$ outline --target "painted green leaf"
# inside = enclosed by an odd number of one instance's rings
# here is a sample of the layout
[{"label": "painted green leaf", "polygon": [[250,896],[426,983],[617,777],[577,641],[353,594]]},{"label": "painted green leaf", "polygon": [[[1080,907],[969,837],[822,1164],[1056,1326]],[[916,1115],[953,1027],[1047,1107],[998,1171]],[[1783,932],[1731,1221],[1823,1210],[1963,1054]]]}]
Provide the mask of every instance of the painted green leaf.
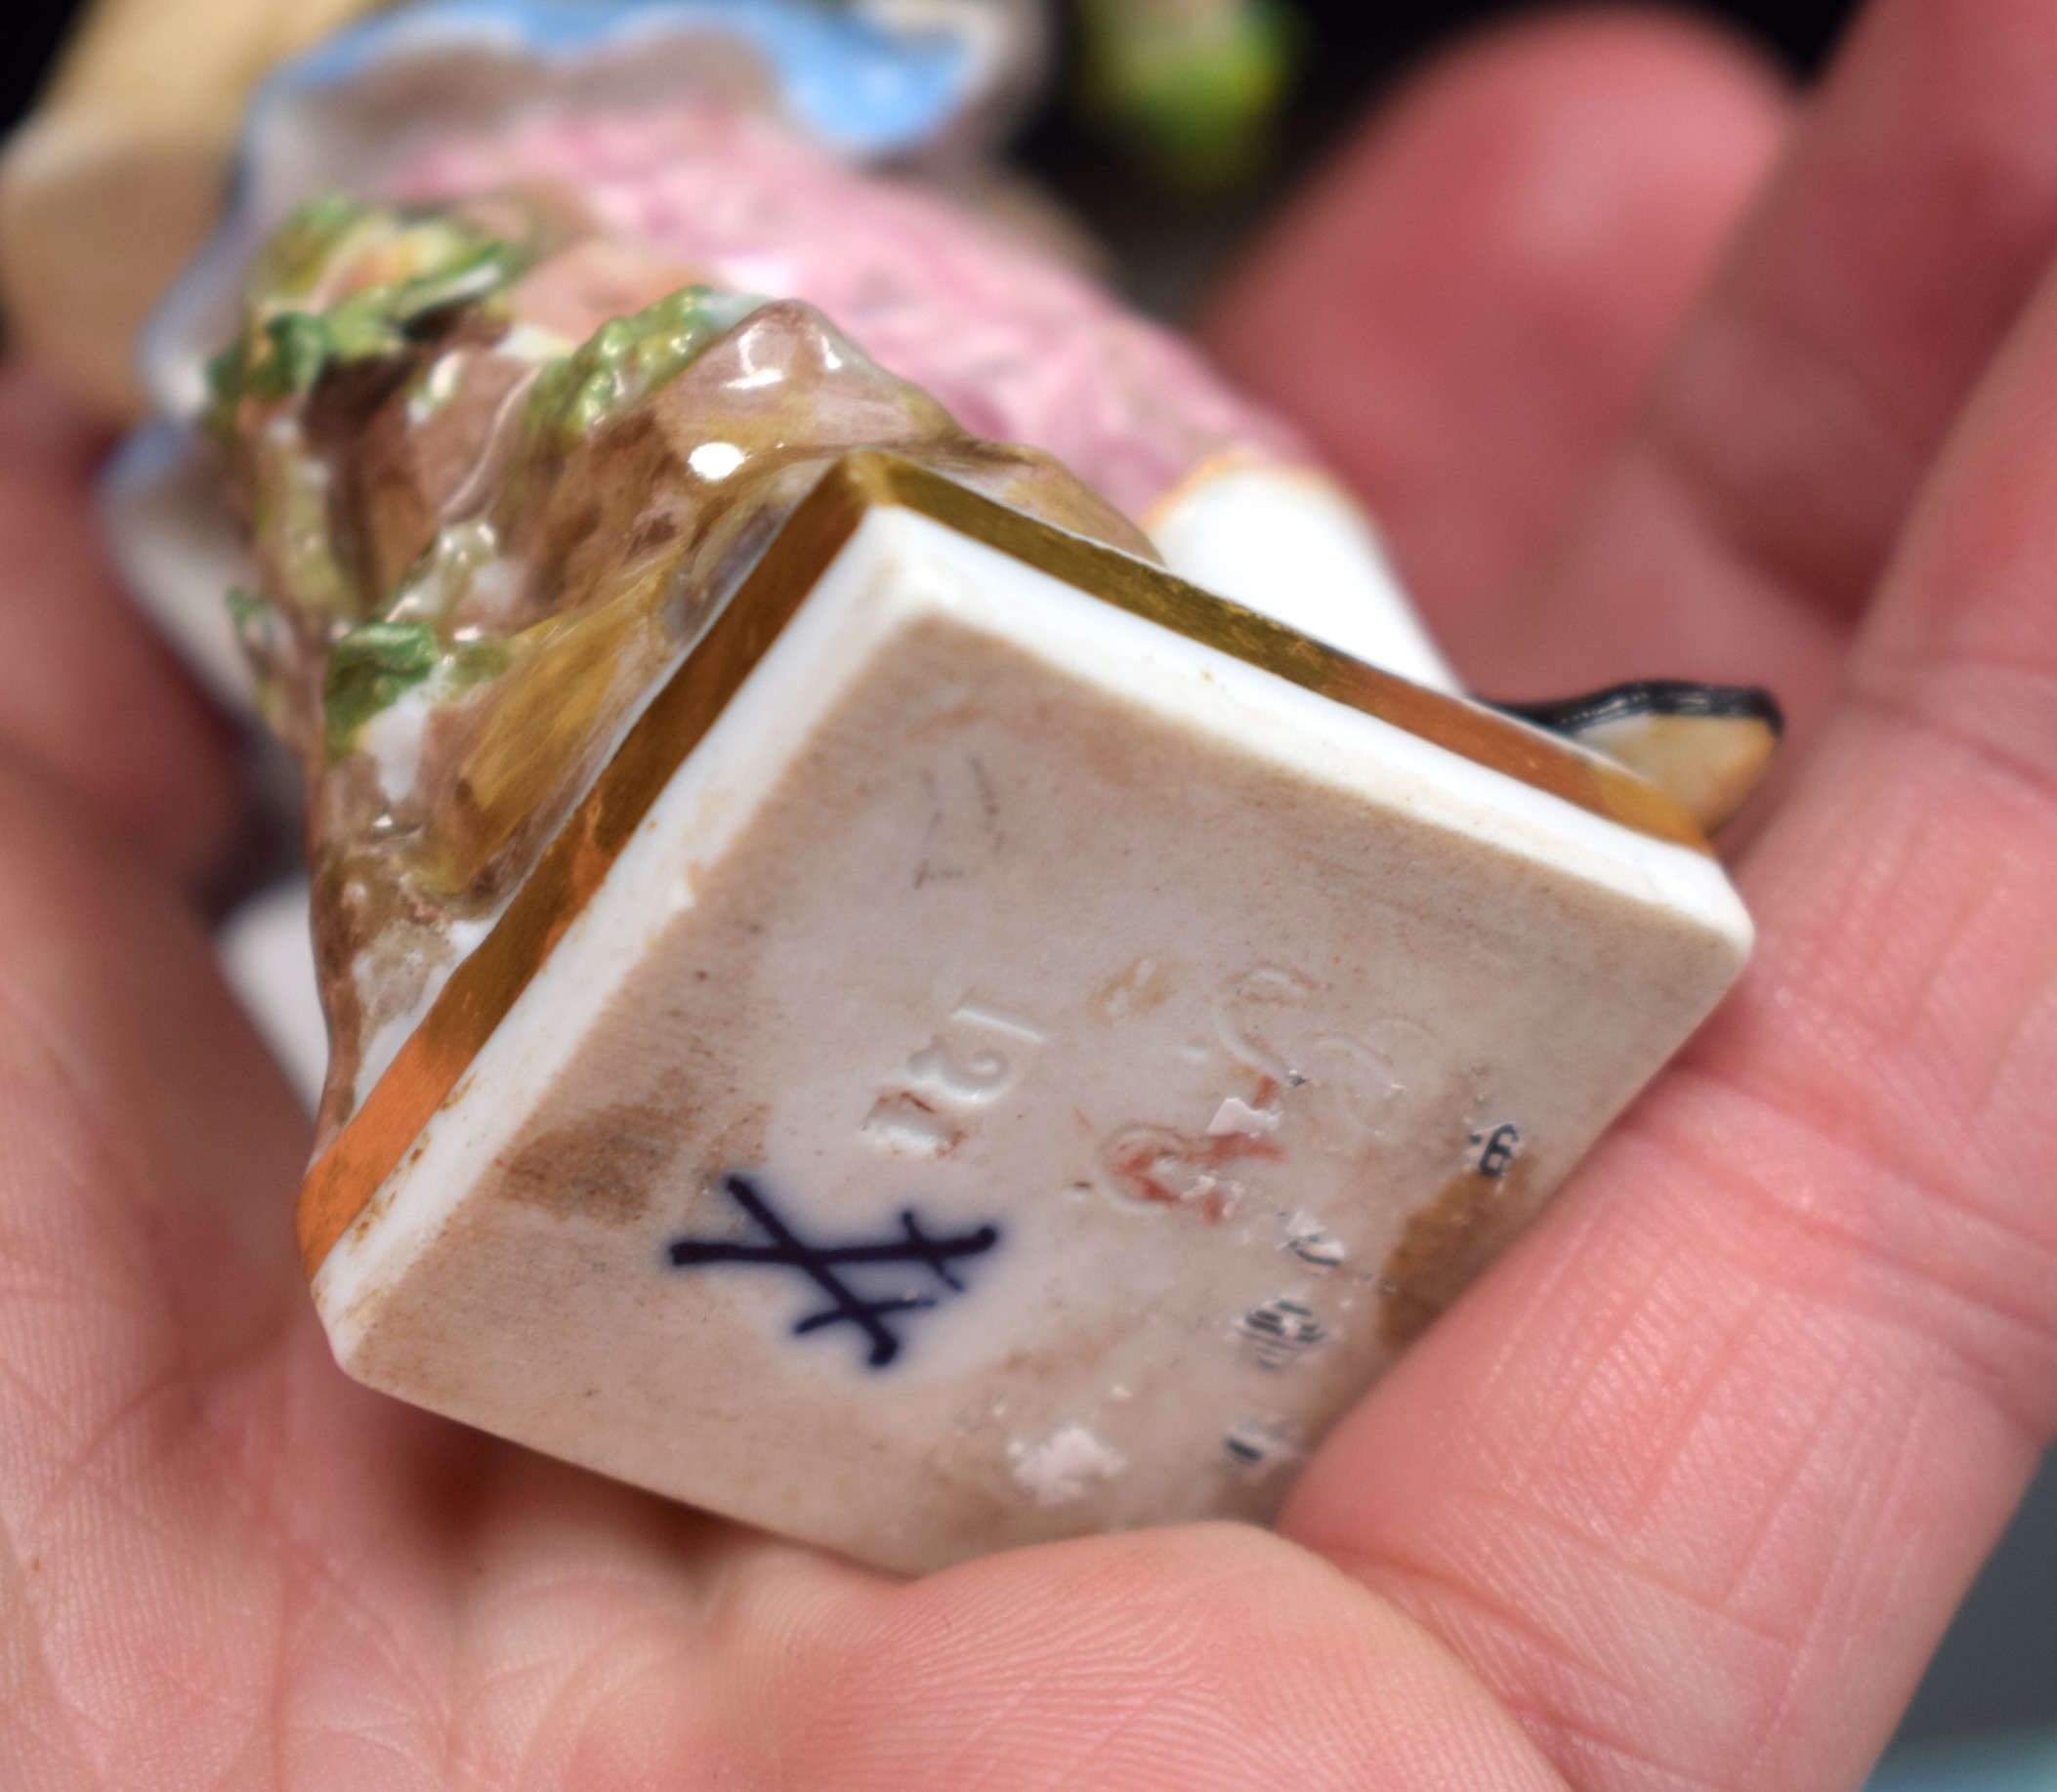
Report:
[{"label": "painted green leaf", "polygon": [[355,750],[358,731],[366,722],[434,673],[444,652],[435,630],[428,625],[376,622],[359,626],[332,645],[324,676],[323,694],[326,744],[331,761],[340,760]]},{"label": "painted green leaf", "polygon": [[525,415],[530,428],[540,435],[555,434],[567,440],[582,438],[683,372],[702,352],[763,302],[753,297],[724,293],[696,284],[682,289],[633,314],[609,320],[573,353],[553,363],[540,375]]}]

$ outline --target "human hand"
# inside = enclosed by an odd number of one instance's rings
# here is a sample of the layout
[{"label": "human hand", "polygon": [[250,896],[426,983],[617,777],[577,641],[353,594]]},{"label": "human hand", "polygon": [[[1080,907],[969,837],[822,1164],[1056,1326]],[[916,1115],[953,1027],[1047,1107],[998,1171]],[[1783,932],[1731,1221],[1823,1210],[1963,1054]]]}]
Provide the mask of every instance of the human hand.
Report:
[{"label": "human hand", "polygon": [[[297,1275],[289,1215],[306,1125],[215,978],[204,934],[180,897],[221,852],[233,816],[221,742],[91,562],[84,442],[19,375],[0,400],[0,1787],[142,1786],[1082,1788],[1821,1788],[1857,1782],[2057,1420],[2057,1217],[2045,1199],[2057,1061],[2057,612],[2037,585],[2057,547],[2057,293],[2031,296],[2057,233],[2057,25],[2040,0],[1884,0],[1821,98],[1702,310],[1682,316],[1786,131],[1785,102],[1737,56],[1686,27],[1608,14],[1511,34],[1434,73],[1265,250],[1214,313],[1214,343],[1249,381],[1297,408],[1385,514],[1398,555],[1470,676],[1509,697],[1654,671],[1778,684],[1807,745],[1738,869],[1764,939],[1738,996],[1574,1178],[1541,1223],[1359,1409],[1309,1467],[1277,1537],[1229,1526],[1107,1538],[988,1558],[910,1586],[671,1507],[365,1394],[333,1369]],[[1653,405],[1633,405],[1676,334]]]}]

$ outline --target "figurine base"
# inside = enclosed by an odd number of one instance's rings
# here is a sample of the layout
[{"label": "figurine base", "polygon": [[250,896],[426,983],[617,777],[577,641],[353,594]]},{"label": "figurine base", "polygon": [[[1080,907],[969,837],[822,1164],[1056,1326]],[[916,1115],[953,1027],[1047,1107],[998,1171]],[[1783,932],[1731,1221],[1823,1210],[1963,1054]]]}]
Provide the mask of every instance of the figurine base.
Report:
[{"label": "figurine base", "polygon": [[[1363,673],[1274,627],[1123,558],[1010,516],[1001,546],[851,479],[804,509],[692,662],[748,668],[731,691],[659,698],[536,879],[560,908],[510,911],[312,1177],[303,1215],[317,1301],[341,1362],[374,1387],[618,1478],[897,1569],[924,1569],[1006,1546],[1149,1522],[1269,1516],[1302,1454],[1500,1245],[1719,997],[1746,954],[1749,925],[1715,861],[1460,752],[1306,688],[1312,663]],[[606,806],[640,780],[651,796],[610,860]],[[1482,752],[1575,755],[1494,721]],[[1190,629],[1146,619],[1124,577],[1190,610]],[[698,732],[673,763],[649,743]]]}]

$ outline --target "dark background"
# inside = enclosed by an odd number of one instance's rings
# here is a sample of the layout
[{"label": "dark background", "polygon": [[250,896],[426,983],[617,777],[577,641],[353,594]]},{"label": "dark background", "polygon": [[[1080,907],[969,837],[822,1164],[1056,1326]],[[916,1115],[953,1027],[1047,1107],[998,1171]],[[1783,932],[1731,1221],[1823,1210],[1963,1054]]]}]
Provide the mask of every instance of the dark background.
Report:
[{"label": "dark background", "polygon": [[[1082,124],[1060,94],[1029,121],[1017,146],[1019,154],[1116,253],[1115,274],[1136,304],[1172,318],[1185,313],[1274,200],[1378,91],[1438,46],[1469,27],[1534,7],[1510,0],[1287,0],[1309,24],[1300,77],[1273,174],[1239,194],[1203,203],[1185,201],[1137,176],[1104,139]],[[1819,69],[1854,6],[1854,0],[1699,0],[1678,8],[1724,21],[1766,46],[1802,78]],[[0,0],[0,128],[26,109],[79,0]]]},{"label": "dark background", "polygon": [[[1116,158],[1057,101],[1031,121],[1021,142],[1023,157],[1114,246],[1120,272],[1140,300],[1162,312],[1180,311],[1272,199],[1375,94],[1439,43],[1469,26],[1521,9],[1496,0],[1296,0],[1313,26],[1307,66],[1275,176],[1251,193],[1206,205],[1173,200],[1120,170]],[[2026,1508],[1968,1601],[1903,1727],[1902,1741],[1919,1744],[2034,1726],[2057,1726],[2057,1473],[2047,1468]],[[1819,69],[1854,7],[1846,0],[1732,0],[1695,8],[1759,39],[1804,79]],[[63,0],[0,0],[0,122],[11,123],[27,105],[74,7]]]},{"label": "dark background", "polygon": [[[1325,127],[1350,112],[1369,89],[1433,43],[1471,22],[1519,10],[1504,0],[1294,0],[1298,10],[1314,20],[1316,47],[1302,98],[1303,109]],[[1800,72],[1816,68],[1852,7],[1847,0],[1728,0],[1723,4],[1701,4],[1694,10],[1727,19],[1771,45]],[[11,121],[25,106],[74,7],[69,0],[0,0],[0,117]]]}]

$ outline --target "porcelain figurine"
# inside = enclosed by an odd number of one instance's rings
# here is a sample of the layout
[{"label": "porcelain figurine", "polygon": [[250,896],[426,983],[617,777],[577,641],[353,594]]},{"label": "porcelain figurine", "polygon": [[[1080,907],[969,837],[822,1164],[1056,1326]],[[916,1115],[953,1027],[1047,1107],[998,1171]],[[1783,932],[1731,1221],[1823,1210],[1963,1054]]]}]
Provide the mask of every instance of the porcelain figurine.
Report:
[{"label": "porcelain figurine", "polygon": [[342,1365],[376,1388],[614,1476],[871,1562],[917,1570],[1012,1544],[1174,1520],[1268,1517],[1322,1432],[1526,1223],[1589,1144],[1715,1004],[1747,954],[1750,924],[1702,835],[1744,796],[1777,729],[1762,695],[1655,683],[1519,717],[1465,699],[1392,580],[1367,525],[1293,436],[1029,237],[905,173],[992,104],[1002,77],[944,0],[827,13],[801,0],[683,0],[666,6],[431,5],[361,22],[271,76],[253,105],[236,206],[145,334],[144,368],[160,416],[114,474],[110,523],[144,598],[229,688],[220,582],[255,701],[307,769],[315,935],[333,1052],[298,1220],[314,1296]]}]

